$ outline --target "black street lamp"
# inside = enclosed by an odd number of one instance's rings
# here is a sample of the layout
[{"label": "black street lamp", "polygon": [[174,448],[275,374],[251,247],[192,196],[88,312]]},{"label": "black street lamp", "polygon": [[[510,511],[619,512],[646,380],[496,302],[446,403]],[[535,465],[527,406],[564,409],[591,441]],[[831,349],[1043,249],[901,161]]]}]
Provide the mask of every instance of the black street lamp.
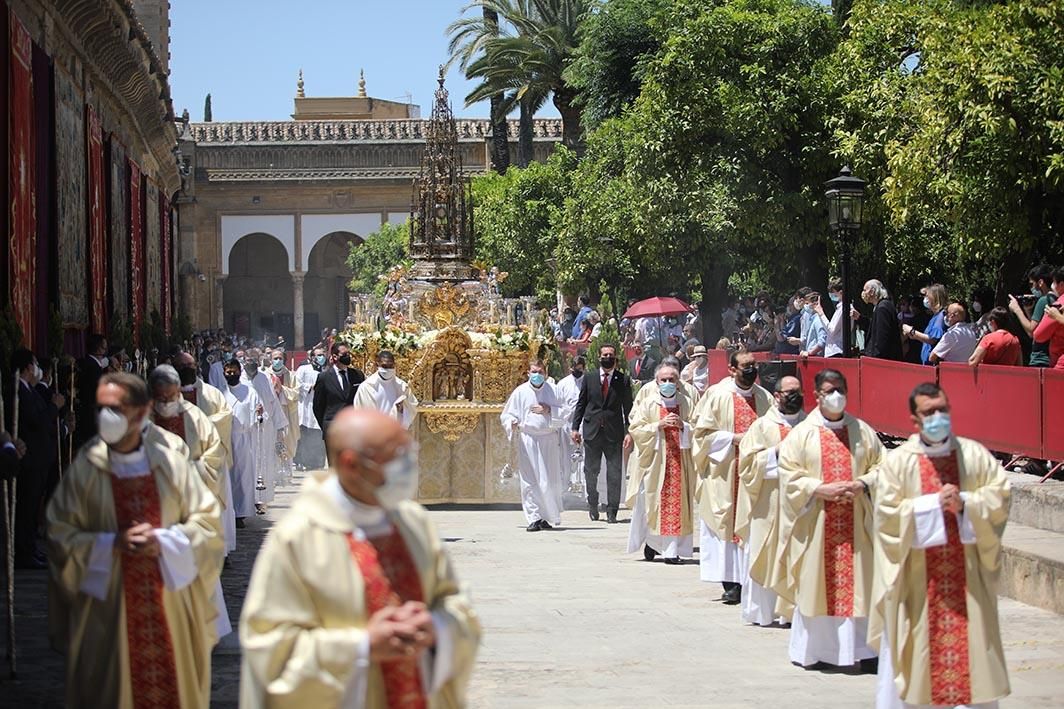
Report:
[{"label": "black street lamp", "polygon": [[863,203],[866,182],[853,176],[849,167],[843,167],[839,175],[825,183],[826,190],[825,195],[828,207],[829,224],[833,232],[837,237],[840,251],[842,290],[842,294],[840,306],[843,310],[842,321],[843,356],[849,357],[852,351],[851,332],[851,306],[849,284],[849,270],[852,247],[862,225]]}]

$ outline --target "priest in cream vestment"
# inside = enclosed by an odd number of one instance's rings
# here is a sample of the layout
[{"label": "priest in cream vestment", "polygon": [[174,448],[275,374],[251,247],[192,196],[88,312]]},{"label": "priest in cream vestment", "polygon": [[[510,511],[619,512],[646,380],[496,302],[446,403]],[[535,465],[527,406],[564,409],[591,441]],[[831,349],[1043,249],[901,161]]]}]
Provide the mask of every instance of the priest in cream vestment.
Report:
[{"label": "priest in cream vestment", "polygon": [[426,510],[410,500],[416,489],[417,446],[397,421],[379,412],[349,408],[340,413],[328,428],[327,443],[334,469],[309,477],[291,509],[271,531],[256,561],[241,618],[242,671],[241,707],[259,707],[462,707],[479,640],[481,628]]},{"label": "priest in cream vestment", "polygon": [[765,626],[776,622],[790,623],[793,608],[772,590],[770,576],[775,566],[778,538],[779,509],[778,474],[778,454],[780,444],[795,426],[805,419],[801,382],[794,376],[785,376],[777,382],[775,396],[776,406],[752,424],[740,444],[739,457],[739,474],[741,482],[738,495],[735,532],[744,545],[748,576],[742,595],[741,615],[744,622]]},{"label": "priest in cream vestment", "polygon": [[292,467],[300,438],[299,415],[300,389],[295,373],[286,366],[284,350],[276,349],[271,352],[271,365],[267,373],[275,395],[280,405],[284,410],[288,425],[283,434],[284,457],[279,456],[278,466],[286,472],[279,480],[290,481]]},{"label": "priest in cream vestment", "polygon": [[145,382],[131,373],[107,373],[97,389],[99,435],[83,447],[65,473],[47,509],[50,566],[49,621],[51,644],[66,655],[66,705],[128,708],[136,706],[179,707],[207,707],[210,693],[210,653],[215,641],[215,609],[211,601],[223,558],[218,502],[189,461],[182,443],[147,421],[150,402]]},{"label": "priest in cream vestment", "polygon": [[387,351],[380,351],[376,357],[376,370],[365,379],[357,388],[353,404],[357,408],[375,409],[393,417],[409,430],[412,426],[418,410],[418,401],[408,383],[396,375],[394,354]]},{"label": "priest in cream vestment", "polygon": [[871,426],[846,413],[846,379],[836,370],[824,369],[815,378],[818,408],[790,432],[780,447],[778,460],[781,497],[777,579],[776,592],[795,605],[790,640],[790,660],[802,666],[824,663],[847,667],[877,655],[866,643],[873,576],[873,525],[872,494],[883,447]]},{"label": "priest in cream vestment", "polygon": [[876,530],[877,538],[875,610],[871,620],[870,639],[881,647],[876,709],[908,709],[912,707],[973,707],[989,709],[1010,691],[998,620],[996,583],[1001,567],[1001,541],[1009,511],[1010,487],[1006,472],[992,454],[977,442],[951,435],[949,399],[936,384],[919,384],[910,397],[910,408],[918,433],[887,455],[881,466],[876,491]]},{"label": "priest in cream vestment", "polygon": [[745,579],[746,564],[734,530],[736,503],[739,488],[738,451],[742,439],[752,424],[774,406],[773,398],[769,392],[756,384],[758,374],[753,355],[745,352],[732,352],[728,369],[732,376],[709,388],[699,401],[695,411],[694,457],[701,478],[696,495],[700,517],[700,575],[703,582],[720,582],[724,587],[723,602],[737,605],[741,600],[741,587]]},{"label": "priest in cream vestment", "polygon": [[692,419],[695,402],[686,389],[680,389],[678,366],[662,364],[657,367],[653,382],[641,387],[630,415],[629,431],[634,445],[628,468],[635,473],[629,478],[626,504],[633,510],[628,553],[645,546],[644,554],[650,558],[660,553],[667,563],[679,563],[682,557],[689,557],[693,554],[694,496],[697,474],[691,453]]}]

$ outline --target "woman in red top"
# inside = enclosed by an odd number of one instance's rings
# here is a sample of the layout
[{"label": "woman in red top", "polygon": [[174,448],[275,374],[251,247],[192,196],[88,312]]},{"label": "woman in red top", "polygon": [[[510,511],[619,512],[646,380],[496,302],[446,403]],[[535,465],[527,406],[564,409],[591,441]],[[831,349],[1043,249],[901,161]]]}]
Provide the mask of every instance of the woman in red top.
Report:
[{"label": "woman in red top", "polygon": [[988,317],[990,332],[982,338],[969,359],[968,364],[973,367],[983,364],[994,365],[1009,365],[1022,366],[1023,362],[1021,345],[1019,339],[1007,329],[1011,317],[1009,311],[1001,306],[992,310]]}]

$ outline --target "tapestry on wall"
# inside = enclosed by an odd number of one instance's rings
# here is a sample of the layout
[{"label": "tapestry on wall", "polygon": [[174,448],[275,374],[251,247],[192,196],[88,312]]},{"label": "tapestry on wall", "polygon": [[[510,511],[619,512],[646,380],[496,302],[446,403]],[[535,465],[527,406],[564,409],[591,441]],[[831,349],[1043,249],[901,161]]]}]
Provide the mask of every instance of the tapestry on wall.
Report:
[{"label": "tapestry on wall", "polygon": [[56,191],[58,239],[58,274],[61,317],[66,328],[83,328],[89,326],[88,293],[87,206],[89,202],[86,177],[86,146],[83,95],[71,76],[56,65],[55,78],[56,109],[55,115],[56,174],[63,177],[58,182]]},{"label": "tapestry on wall", "polygon": [[110,164],[110,246],[109,250],[110,262],[110,275],[112,316],[129,326],[129,232],[128,195],[129,187],[128,170],[125,150],[117,137],[112,134],[108,141]]},{"label": "tapestry on wall", "polygon": [[9,284],[13,314],[23,333],[25,346],[32,349],[35,345],[33,295],[36,277],[36,219],[34,197],[35,173],[32,122],[33,88],[32,83],[32,43],[28,32],[15,15],[10,13],[10,39],[11,55],[9,81],[9,142],[10,230]]},{"label": "tapestry on wall", "polygon": [[142,178],[140,168],[133,162],[129,160],[129,252],[130,256],[129,269],[131,284],[131,320],[134,343],[139,346],[140,342],[140,326],[144,319],[145,289],[144,258],[144,225],[142,191]]},{"label": "tapestry on wall", "polygon": [[89,237],[90,325],[92,332],[107,334],[107,272],[108,268],[106,244],[107,217],[105,199],[104,150],[102,129],[98,115],[91,106],[86,106],[86,116],[88,148]]},{"label": "tapestry on wall", "polygon": [[146,304],[146,314],[149,319],[154,311],[162,315],[160,296],[162,287],[160,262],[161,260],[159,206],[159,191],[152,178],[148,178],[146,182],[145,201],[145,236]]},{"label": "tapestry on wall", "polygon": [[171,229],[171,210],[170,201],[164,194],[160,194],[160,214],[161,249],[162,305],[162,317],[165,330],[168,335],[172,332],[172,260],[173,247]]}]

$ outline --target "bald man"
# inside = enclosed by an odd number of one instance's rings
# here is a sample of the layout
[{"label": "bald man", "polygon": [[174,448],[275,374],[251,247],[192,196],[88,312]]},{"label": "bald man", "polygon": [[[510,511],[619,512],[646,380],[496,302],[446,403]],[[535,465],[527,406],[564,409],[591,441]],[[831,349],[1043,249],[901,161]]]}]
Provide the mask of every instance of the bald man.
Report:
[{"label": "bald man", "polygon": [[241,707],[292,706],[339,707],[430,706],[461,707],[479,643],[480,626],[425,510],[410,499],[416,491],[418,448],[399,421],[379,411],[348,408],[334,417],[325,437],[333,468],[310,475],[288,514],[271,531],[256,561],[242,614],[240,632],[243,654]]},{"label": "bald man", "polygon": [[738,492],[735,531],[745,548],[749,580],[741,599],[741,614],[744,622],[765,626],[778,622],[789,624],[793,609],[771,590],[771,578],[776,566],[776,549],[778,537],[778,474],[777,457],[780,444],[795,426],[805,418],[802,384],[795,376],[784,376],[777,381],[774,394],[775,406],[752,424],[739,446],[739,465],[740,487]]}]

